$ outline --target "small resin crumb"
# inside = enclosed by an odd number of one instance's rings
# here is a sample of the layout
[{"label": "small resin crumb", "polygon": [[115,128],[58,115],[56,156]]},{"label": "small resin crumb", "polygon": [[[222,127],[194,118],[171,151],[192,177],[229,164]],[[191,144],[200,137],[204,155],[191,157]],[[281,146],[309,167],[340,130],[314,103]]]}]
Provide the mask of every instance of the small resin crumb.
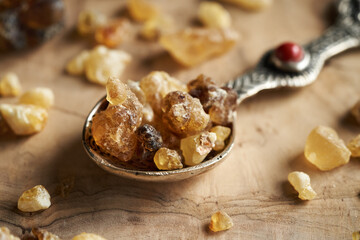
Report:
[{"label": "small resin crumb", "polygon": [[182,151],[183,157],[184,155],[185,164],[189,166],[193,166],[198,164],[202,162],[210,152],[215,145],[216,138],[216,134],[212,132],[210,132],[210,133],[206,131],[199,134],[181,139],[180,148]]},{"label": "small resin crumb", "polygon": [[97,28],[105,24],[107,20],[106,19],[105,15],[102,14],[95,11],[84,10],[79,14],[77,28],[79,33],[83,35],[94,33]]},{"label": "small resin crumb", "polygon": [[141,22],[149,20],[157,17],[159,13],[158,9],[154,6],[149,3],[149,1],[143,0],[128,0],[127,2],[127,6],[130,14],[133,19]]},{"label": "small resin crumb", "polygon": [[316,193],[312,188],[310,182],[310,176],[303,172],[293,171],[295,172],[291,172],[288,176],[288,180],[290,183],[299,194],[298,197],[303,200],[311,200],[315,198],[316,197]]},{"label": "small resin crumb", "polygon": [[209,228],[211,231],[216,232],[227,230],[233,227],[233,222],[230,216],[226,213],[222,211],[221,211],[214,213],[211,217]]},{"label": "small resin crumb", "polygon": [[354,117],[358,124],[360,124],[360,100],[352,107],[351,112],[352,116]]},{"label": "small resin crumb", "polygon": [[29,104],[34,105],[48,109],[52,106],[54,105],[54,95],[52,90],[48,88],[40,87],[38,87],[25,92],[26,93],[22,94],[19,100],[19,103],[24,104]]},{"label": "small resin crumb", "polygon": [[347,146],[348,148],[351,152],[351,156],[354,157],[360,157],[360,135],[358,135],[358,136],[354,138],[349,142]]},{"label": "small resin crumb", "polygon": [[351,153],[349,149],[346,146],[343,140],[339,138],[336,132],[332,129],[328,127],[323,126],[319,126],[312,130],[307,139],[304,153],[307,160],[323,171],[327,171],[340,166],[349,162]]},{"label": "small resin crumb", "polygon": [[47,122],[48,117],[48,113],[44,108],[32,105],[27,105],[21,104],[17,105],[5,104],[0,104],[0,112],[3,118],[14,133],[18,135],[27,135],[36,133],[41,131],[45,126]]},{"label": "small resin crumb", "polygon": [[175,150],[170,149],[166,148],[160,148],[156,153],[154,157],[154,161],[156,165],[156,167],[160,170],[172,170],[179,169],[183,168],[183,165],[181,161],[181,157],[177,151]]},{"label": "small resin crumb", "polygon": [[356,231],[358,232],[353,232],[352,236],[352,240],[360,240],[360,231]]},{"label": "small resin crumb", "polygon": [[200,4],[198,12],[198,17],[203,24],[207,27],[221,28],[225,28],[230,27],[231,23],[231,18],[229,13],[223,6],[216,2],[210,2],[204,1],[200,3]]},{"label": "small resin crumb", "polygon": [[221,1],[232,3],[241,7],[248,10],[255,11],[261,10],[271,5],[273,1],[274,0],[223,0]]},{"label": "small resin crumb", "polygon": [[38,185],[24,192],[20,197],[18,201],[18,209],[24,212],[35,212],[41,210],[43,210],[49,208],[51,204],[50,197],[50,196],[47,190],[42,185]]},{"label": "small resin crumb", "polygon": [[9,229],[5,227],[0,227],[0,240],[19,240],[21,239],[11,234]]},{"label": "small resin crumb", "polygon": [[216,126],[212,128],[211,127],[210,132],[216,133],[216,137],[215,146],[212,148],[216,151],[220,151],[223,150],[225,146],[225,142],[224,141],[230,136],[231,130],[230,128],[222,126]]},{"label": "small resin crumb", "polygon": [[90,233],[82,233],[72,238],[72,240],[106,240],[106,239],[98,235]]},{"label": "small resin crumb", "polygon": [[35,228],[32,229],[32,233],[36,238],[37,236],[37,240],[61,240],[58,236],[47,231],[43,229]]},{"label": "small resin crumb", "polygon": [[114,48],[121,44],[129,35],[130,33],[130,24],[128,20],[124,18],[120,18],[122,19],[117,19],[110,22],[105,25],[100,27],[96,29],[95,34],[95,39],[97,43],[102,44],[110,48]]},{"label": "small resin crumb", "polygon": [[129,90],[126,84],[122,83],[120,79],[113,77],[109,77],[108,81],[106,85],[107,94],[106,98],[109,103],[113,105],[119,105],[123,103],[127,98],[127,93]]},{"label": "small resin crumb", "polygon": [[14,73],[6,73],[0,80],[0,96],[8,97],[12,97],[17,96],[21,93],[21,89],[22,89],[18,78],[16,74]]},{"label": "small resin crumb", "polygon": [[161,36],[159,42],[170,54],[176,61],[185,66],[193,66],[201,63],[209,59],[223,54],[229,51],[235,44],[238,39],[238,34],[233,30],[229,29],[207,28],[186,28],[184,30],[174,33]]}]

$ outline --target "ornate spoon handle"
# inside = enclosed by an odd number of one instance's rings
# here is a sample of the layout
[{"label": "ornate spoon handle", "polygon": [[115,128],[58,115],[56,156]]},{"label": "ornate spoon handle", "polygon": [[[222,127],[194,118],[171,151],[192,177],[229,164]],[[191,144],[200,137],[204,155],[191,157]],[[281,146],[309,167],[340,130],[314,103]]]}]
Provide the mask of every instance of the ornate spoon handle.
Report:
[{"label": "ornate spoon handle", "polygon": [[[339,14],[336,23],[324,32],[324,34],[318,38],[303,46],[303,50],[305,54],[304,61],[297,63],[292,63],[289,71],[281,69],[274,64],[273,58],[274,54],[273,50],[268,51],[261,59],[255,69],[227,83],[226,86],[234,89],[238,94],[238,103],[262,90],[280,87],[301,87],[312,83],[317,77],[326,60],[348,49],[360,46],[360,0],[341,0],[338,5],[337,9]],[[297,68],[296,64],[301,65],[301,71]]]}]

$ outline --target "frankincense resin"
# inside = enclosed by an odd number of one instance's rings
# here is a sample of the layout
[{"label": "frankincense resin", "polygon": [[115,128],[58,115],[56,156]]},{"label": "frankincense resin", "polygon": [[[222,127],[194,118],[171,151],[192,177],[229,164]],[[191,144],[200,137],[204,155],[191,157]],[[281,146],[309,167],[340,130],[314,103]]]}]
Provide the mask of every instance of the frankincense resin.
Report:
[{"label": "frankincense resin", "polygon": [[340,166],[349,162],[351,153],[344,143],[342,139],[339,138],[336,132],[332,129],[328,127],[323,126],[319,126],[312,130],[308,137],[306,141],[305,149],[304,153],[307,160],[323,171],[327,171]]},{"label": "frankincense resin", "polygon": [[24,192],[20,197],[18,201],[18,209],[24,212],[35,212],[37,211],[46,209],[50,207],[51,203],[50,199],[50,195],[43,185],[38,185]]},{"label": "frankincense resin", "polygon": [[238,34],[233,30],[229,29],[209,28],[187,28],[187,29],[171,34],[161,36],[160,43],[170,54],[174,59],[185,66],[193,66],[201,63],[211,58],[225,53],[231,49],[235,44],[238,38]]},{"label": "frankincense resin", "polygon": [[172,170],[184,168],[182,163],[180,154],[175,150],[174,150],[167,148],[160,148],[156,153],[154,157],[154,161],[156,165],[159,170]]},{"label": "frankincense resin", "polygon": [[[126,91],[126,97],[125,101],[117,105],[109,105],[107,109],[96,114],[93,119],[91,130],[92,130],[92,134],[97,145],[104,151],[116,157],[122,161],[127,161],[131,159],[137,147],[137,140],[135,131],[140,125],[142,121],[142,111],[143,107],[133,92],[130,91],[125,84],[123,86]],[[113,87],[112,84],[108,87]],[[109,89],[108,92],[110,91],[113,89]]]},{"label": "frankincense resin", "polygon": [[226,213],[222,211],[221,211],[214,213],[211,217],[211,221],[209,227],[210,230],[214,232],[222,231],[230,229],[234,225],[232,220],[230,216]]},{"label": "frankincense resin", "polygon": [[175,91],[169,93],[163,100],[161,105],[162,111],[162,116],[164,124],[172,131],[178,135],[187,136],[198,133],[204,130],[208,124],[210,119],[208,114],[206,114],[200,102],[197,98],[192,97],[187,93],[179,91]]},{"label": "frankincense resin", "polygon": [[299,196],[298,197],[303,200],[311,200],[315,198],[316,197],[316,193],[312,188],[310,184],[310,177],[306,173],[297,171],[293,171],[295,172],[291,172],[288,176],[288,180],[295,189],[299,194]]}]

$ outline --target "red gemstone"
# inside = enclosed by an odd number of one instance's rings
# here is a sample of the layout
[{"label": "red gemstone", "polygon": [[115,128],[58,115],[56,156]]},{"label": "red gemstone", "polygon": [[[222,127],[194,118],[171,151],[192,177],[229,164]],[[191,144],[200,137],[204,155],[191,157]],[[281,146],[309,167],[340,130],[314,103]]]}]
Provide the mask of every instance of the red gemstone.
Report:
[{"label": "red gemstone", "polygon": [[275,53],[276,57],[282,61],[287,62],[289,61],[298,62],[302,60],[304,55],[302,47],[297,44],[291,42],[287,42],[280,45],[280,46],[276,48]]}]

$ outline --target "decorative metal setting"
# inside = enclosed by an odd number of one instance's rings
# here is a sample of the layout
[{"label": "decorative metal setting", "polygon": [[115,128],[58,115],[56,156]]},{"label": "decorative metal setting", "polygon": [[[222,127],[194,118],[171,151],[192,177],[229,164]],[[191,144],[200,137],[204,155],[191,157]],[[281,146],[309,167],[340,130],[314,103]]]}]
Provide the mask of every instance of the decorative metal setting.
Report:
[{"label": "decorative metal setting", "polygon": [[303,59],[297,62],[291,61],[283,61],[276,57],[276,55],[274,51],[273,50],[270,56],[270,63],[274,64],[275,67],[283,71],[288,72],[301,72],[307,68],[309,66],[310,62],[310,54],[306,51],[304,51],[304,54]]},{"label": "decorative metal setting", "polygon": [[342,0],[337,4],[338,16],[335,24],[325,31],[323,35],[309,43],[303,46],[304,51],[308,56],[306,60],[308,62],[307,66],[301,65],[301,72],[291,71],[295,66],[287,66],[281,65],[279,69],[273,65],[271,59],[273,50],[268,51],[260,60],[257,66],[251,71],[227,83],[226,86],[232,88],[238,92],[238,103],[262,90],[283,87],[303,87],[315,81],[326,60],[346,50],[360,46],[360,0]]}]

